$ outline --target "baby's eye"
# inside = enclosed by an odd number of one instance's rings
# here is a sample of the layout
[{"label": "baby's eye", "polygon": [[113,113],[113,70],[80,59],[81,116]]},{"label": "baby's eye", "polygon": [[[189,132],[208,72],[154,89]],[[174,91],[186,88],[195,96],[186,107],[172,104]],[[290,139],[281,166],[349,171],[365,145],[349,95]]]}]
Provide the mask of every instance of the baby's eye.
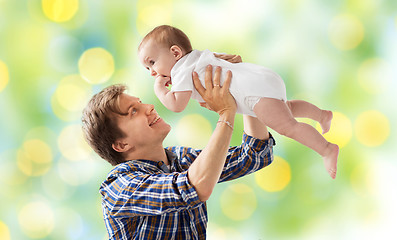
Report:
[{"label": "baby's eye", "polygon": [[152,60],[149,61],[150,65],[154,65],[155,62]]}]

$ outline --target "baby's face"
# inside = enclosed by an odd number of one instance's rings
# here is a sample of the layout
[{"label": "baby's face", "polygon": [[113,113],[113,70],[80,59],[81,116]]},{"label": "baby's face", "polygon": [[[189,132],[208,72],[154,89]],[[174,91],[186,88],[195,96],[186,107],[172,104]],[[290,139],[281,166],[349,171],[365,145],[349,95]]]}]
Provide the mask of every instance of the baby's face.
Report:
[{"label": "baby's face", "polygon": [[177,61],[169,48],[162,46],[158,44],[152,40],[148,40],[141,48],[138,54],[138,57],[143,66],[147,68],[150,72],[152,77],[153,76],[156,78],[158,76],[171,77],[171,70],[174,65]]}]

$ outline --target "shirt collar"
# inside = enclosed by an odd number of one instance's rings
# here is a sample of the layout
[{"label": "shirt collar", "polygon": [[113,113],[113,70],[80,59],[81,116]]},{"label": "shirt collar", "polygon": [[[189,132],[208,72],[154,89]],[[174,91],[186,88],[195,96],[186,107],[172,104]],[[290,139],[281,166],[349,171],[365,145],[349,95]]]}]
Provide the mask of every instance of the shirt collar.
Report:
[{"label": "shirt collar", "polygon": [[[170,172],[169,170],[167,171],[162,167],[160,166],[166,166],[161,160],[161,163],[157,161],[144,159],[136,159],[134,160],[130,160],[126,162],[119,164],[112,169],[108,175],[109,176],[110,176],[121,173],[122,172],[135,171],[142,168],[149,169],[154,171],[158,171],[159,168],[163,170],[165,172]],[[165,150],[168,161],[170,164],[170,166],[174,166],[175,163],[177,163],[177,155],[171,151],[166,149],[163,150]]]}]

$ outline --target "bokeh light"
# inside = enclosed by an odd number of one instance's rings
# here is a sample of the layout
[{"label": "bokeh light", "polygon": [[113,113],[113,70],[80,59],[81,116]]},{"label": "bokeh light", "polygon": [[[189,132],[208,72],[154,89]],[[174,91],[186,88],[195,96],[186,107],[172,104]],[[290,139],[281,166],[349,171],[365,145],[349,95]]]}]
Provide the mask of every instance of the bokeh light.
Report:
[{"label": "bokeh light", "polygon": [[24,137],[24,141],[32,140],[33,139],[40,140],[46,143],[51,149],[55,149],[56,147],[56,141],[57,135],[53,130],[48,127],[44,126],[37,126],[33,128],[32,128],[26,133]]},{"label": "bokeh light", "polygon": [[141,36],[143,36],[156,26],[164,24],[171,24],[173,5],[173,0],[154,0],[149,2],[145,0],[137,0],[137,7],[138,15],[136,21],[136,27]]},{"label": "bokeh light", "polygon": [[64,83],[59,85],[56,92],[55,91],[55,96],[62,107],[69,111],[77,111],[82,109],[83,104],[84,100],[89,99],[88,96],[87,92],[85,89],[70,83]]},{"label": "bokeh light", "polygon": [[359,165],[355,166],[350,176],[350,177],[352,188],[355,192],[357,194],[362,197],[368,197],[368,195],[374,195],[376,192],[375,175],[372,168],[371,167],[368,163],[360,163]]},{"label": "bokeh light", "polygon": [[5,88],[8,83],[9,79],[9,75],[7,66],[4,62],[0,60],[0,92]]},{"label": "bokeh light", "polygon": [[51,170],[44,175],[43,174],[42,181],[42,186],[44,191],[47,195],[53,199],[58,201],[65,200],[71,197],[72,195],[75,191],[75,189],[65,182],[60,175],[60,172],[56,169],[52,168]]},{"label": "bokeh light", "polygon": [[178,123],[176,129],[176,136],[179,143],[188,146],[199,148],[205,147],[210,137],[212,132],[212,128],[210,122],[205,118],[201,115],[197,114],[190,114],[192,115],[187,115],[182,118]]},{"label": "bokeh light", "polygon": [[363,62],[358,71],[358,80],[360,85],[363,89],[369,93],[374,94],[380,94],[386,92],[386,90],[392,86],[392,81],[393,75],[391,67],[385,60],[377,58],[373,58],[367,60]]},{"label": "bokeh light", "polygon": [[78,67],[76,63],[83,51],[83,46],[81,42],[76,38],[66,35],[56,37],[52,39],[49,45],[48,52],[49,63],[57,70],[66,73],[72,73],[77,71]]},{"label": "bokeh light", "polygon": [[82,79],[81,76],[76,74],[64,77],[59,83],[52,97],[51,101],[52,109],[56,116],[65,121],[69,121],[74,120],[81,118],[81,113],[86,104],[90,98],[92,91],[88,86],[89,84]]},{"label": "bokeh light", "polygon": [[220,198],[220,204],[222,208],[222,212],[228,217],[233,220],[238,221],[244,220],[249,218],[254,212],[257,207],[257,201],[256,196],[252,188],[244,184],[231,184],[224,190]]},{"label": "bokeh light", "polygon": [[36,139],[32,139],[25,142],[22,147],[18,152],[17,159],[17,163],[20,170],[25,174],[29,176],[39,176],[44,174],[50,169],[53,160],[53,156],[52,151],[48,144],[40,140]]},{"label": "bokeh light", "polygon": [[224,228],[220,226],[214,226],[214,231],[211,227],[213,226],[209,226],[209,227],[207,230],[208,236],[208,240],[231,240],[229,239],[238,240],[242,240],[246,239],[241,232],[234,228]]},{"label": "bokeh light", "polygon": [[[11,150],[5,151],[0,154],[0,183],[2,183],[3,191],[0,191],[0,195],[5,195],[15,197],[14,194],[16,194],[18,189],[26,183],[30,176],[23,172],[18,166],[18,154],[21,149],[13,149]],[[10,158],[14,161],[9,161]],[[7,189],[12,190],[7,192]]]},{"label": "bokeh light", "polygon": [[[73,209],[71,208],[63,207],[65,208],[56,209],[54,213],[54,217],[63,220],[56,223],[54,227],[54,232],[57,232],[54,234],[55,238],[55,239],[59,239],[63,238],[68,239],[83,239],[82,235],[84,232],[84,224],[82,216]],[[66,225],[65,227],[65,223],[67,223]]]},{"label": "bokeh light", "polygon": [[62,158],[58,161],[57,170],[60,177],[64,182],[72,186],[77,186],[85,184],[94,176],[96,168],[96,162],[89,158],[89,159],[82,161],[76,161],[72,162],[69,160]]},{"label": "bokeh light", "polygon": [[358,46],[362,41],[364,37],[364,28],[361,22],[353,15],[344,14],[336,16],[331,22],[329,29],[329,33],[331,42],[333,43],[335,47],[341,50],[350,50]]},{"label": "bokeh light", "polygon": [[61,132],[58,138],[58,147],[60,151],[63,156],[57,163],[57,173],[64,182],[70,185],[75,186],[81,185],[87,183],[92,177],[95,171],[95,162],[91,156],[92,150],[84,139],[81,126],[76,124],[74,125],[70,125],[64,128]]},{"label": "bokeh light", "polygon": [[275,192],[280,191],[286,188],[286,186],[290,183],[291,179],[291,169],[289,163],[285,160],[279,156],[275,156],[274,161],[268,166],[262,170],[255,173],[255,179],[257,184],[264,190],[268,192]]},{"label": "bokeh light", "polygon": [[62,130],[59,136],[58,141],[58,146],[60,151],[64,157],[72,161],[86,160],[91,153],[91,149],[87,143],[84,139],[81,126],[79,125],[69,125]]},{"label": "bokeh light", "polygon": [[114,61],[113,56],[109,52],[102,48],[92,48],[85,51],[80,58],[78,63],[79,69],[80,74],[84,80],[91,84],[99,84],[107,82],[113,74],[115,70]]},{"label": "bokeh light", "polygon": [[[397,231],[395,228],[395,223],[397,220],[397,207],[395,203],[395,199],[397,199],[397,191],[395,191],[395,184],[397,181],[397,166],[394,161],[395,156],[388,156],[388,154],[381,154],[381,158],[379,159],[379,163],[375,164],[372,162],[368,164],[371,169],[369,171],[372,177],[372,182],[367,182],[368,186],[370,186],[368,193],[372,194],[372,197],[377,197],[379,200],[375,203],[380,207],[373,210],[377,212],[378,219],[377,223],[381,226],[382,233],[390,233],[384,237],[385,239],[390,237],[390,235]],[[366,198],[369,194],[365,195]],[[392,230],[393,228],[394,232]]]},{"label": "bokeh light", "polygon": [[372,110],[370,111],[366,111],[360,114],[357,118],[355,122],[355,135],[359,142],[366,146],[371,147],[375,147],[380,145],[384,143],[387,139],[390,134],[390,126],[388,118],[383,114],[378,111]]},{"label": "bokeh light", "polygon": [[[314,206],[322,202],[329,200],[335,194],[335,190],[329,186],[330,181],[334,181],[329,175],[327,171],[324,166],[322,159],[317,157],[314,160],[312,164],[309,159],[305,157],[300,159],[294,159],[290,160],[299,165],[298,171],[294,172],[294,182],[299,181],[305,182],[305,187],[303,188],[297,185],[297,188],[293,188],[293,191],[296,191],[297,199],[303,202],[308,206],[312,205]],[[339,160],[338,171],[336,177],[338,179],[345,176],[345,174],[340,172],[344,171],[343,170],[343,160],[340,156]],[[305,161],[305,163],[301,162],[298,161]],[[316,153],[310,153],[314,155]]]},{"label": "bokeh light", "polygon": [[50,234],[53,229],[54,225],[54,215],[53,211],[49,205],[43,202],[38,201],[36,202],[32,202],[25,205],[21,210],[18,215],[19,222],[24,233],[29,237],[35,239],[42,239],[46,237]]},{"label": "bokeh light", "polygon": [[42,0],[42,8],[45,15],[51,20],[55,22],[65,22],[69,20],[74,17],[77,12],[79,8],[79,0]]},{"label": "bokeh light", "polygon": [[[340,112],[333,112],[333,118],[330,131],[325,134],[324,135],[325,139],[330,142],[336,144],[341,148],[342,148],[347,145],[350,141],[353,133],[352,124],[350,120],[347,116]],[[316,123],[316,129],[320,132],[322,132],[320,124]]]},{"label": "bokeh light", "polygon": [[0,221],[0,239],[5,240],[9,240],[11,239],[10,234],[10,232],[8,226],[4,223]]}]

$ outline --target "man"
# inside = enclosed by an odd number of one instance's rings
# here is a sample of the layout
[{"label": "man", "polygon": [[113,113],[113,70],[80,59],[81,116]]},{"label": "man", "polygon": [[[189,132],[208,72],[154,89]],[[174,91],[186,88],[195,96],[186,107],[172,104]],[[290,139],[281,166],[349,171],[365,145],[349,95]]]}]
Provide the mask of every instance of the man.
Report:
[{"label": "man", "polygon": [[124,93],[126,87],[122,85],[113,85],[94,95],[83,112],[83,132],[90,146],[103,158],[115,166],[101,186],[102,206],[105,223],[110,239],[206,239],[207,213],[205,201],[208,200],[216,183],[235,179],[256,171],[272,163],[274,140],[263,125],[255,118],[244,116],[244,129],[243,144],[237,147],[229,147],[232,134],[236,108],[236,104],[228,89],[231,81],[231,75],[229,71],[223,86],[220,86],[221,69],[217,68],[212,77],[212,66],[206,68],[205,90],[199,80],[197,74],[193,74],[195,87],[206,102],[206,107],[218,113],[220,118],[206,148],[199,150],[180,146],[164,148],[163,141],[172,128],[158,115],[152,104],[144,104],[136,97]]}]

